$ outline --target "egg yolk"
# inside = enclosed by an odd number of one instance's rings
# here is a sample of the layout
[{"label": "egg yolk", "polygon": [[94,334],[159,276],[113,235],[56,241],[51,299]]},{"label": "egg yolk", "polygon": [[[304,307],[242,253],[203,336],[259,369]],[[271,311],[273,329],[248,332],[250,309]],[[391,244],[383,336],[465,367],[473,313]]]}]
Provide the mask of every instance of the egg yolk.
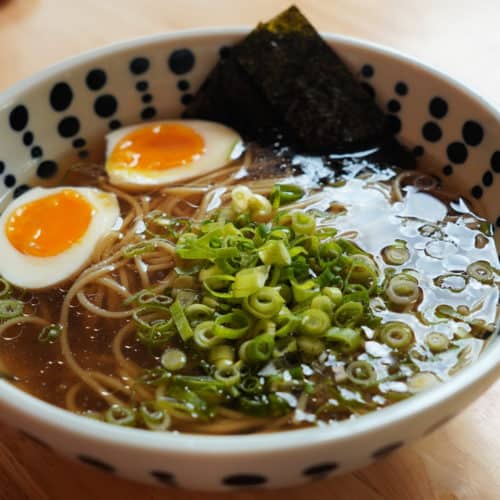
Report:
[{"label": "egg yolk", "polygon": [[27,203],[16,209],[7,221],[5,229],[6,235],[11,244],[20,252],[26,255],[37,257],[49,257],[57,255],[67,250],[84,236],[90,224],[94,211],[92,205],[78,192],[70,189],[66,189],[53,194]]},{"label": "egg yolk", "polygon": [[203,153],[205,145],[203,137],[190,127],[180,124],[158,124],[156,125],[143,127],[134,131],[122,138],[114,148],[108,161],[115,167],[124,168],[131,168],[141,170],[164,170],[190,163]]}]

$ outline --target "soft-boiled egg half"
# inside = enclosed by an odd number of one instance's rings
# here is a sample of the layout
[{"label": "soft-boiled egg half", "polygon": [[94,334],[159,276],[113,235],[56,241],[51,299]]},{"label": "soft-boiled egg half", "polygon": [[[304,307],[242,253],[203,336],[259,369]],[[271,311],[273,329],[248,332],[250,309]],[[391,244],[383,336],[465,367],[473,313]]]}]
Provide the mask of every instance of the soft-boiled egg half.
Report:
[{"label": "soft-boiled egg half", "polygon": [[72,187],[46,188],[37,187],[27,192],[12,202],[3,213],[0,219],[0,274],[7,280],[16,286],[29,289],[40,289],[62,282],[76,273],[88,263],[96,246],[103,237],[111,231],[119,219],[120,211],[116,195],[93,188],[76,188]]},{"label": "soft-boiled egg half", "polygon": [[241,151],[241,139],[237,132],[219,123],[199,120],[168,120],[130,126],[115,131],[107,135],[106,163],[105,167],[111,183],[129,190],[143,190],[184,181],[213,171],[225,165]]}]

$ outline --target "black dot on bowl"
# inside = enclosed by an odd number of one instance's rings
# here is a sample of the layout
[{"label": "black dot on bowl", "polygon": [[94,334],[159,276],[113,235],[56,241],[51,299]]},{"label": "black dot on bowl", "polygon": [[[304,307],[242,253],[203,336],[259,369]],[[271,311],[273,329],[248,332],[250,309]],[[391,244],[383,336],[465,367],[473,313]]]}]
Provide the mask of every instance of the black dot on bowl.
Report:
[{"label": "black dot on bowl", "polygon": [[496,222],[496,226],[499,227],[500,227],[500,215],[498,218],[497,216]]},{"label": "black dot on bowl", "polygon": [[78,119],[73,116],[63,118],[58,125],[58,131],[59,135],[65,138],[72,137],[78,133],[80,129],[80,123]]},{"label": "black dot on bowl", "polygon": [[318,476],[324,476],[332,472],[338,468],[338,463],[334,462],[326,462],[324,463],[316,464],[307,468],[302,471],[303,475],[311,477]]},{"label": "black dot on bowl", "polygon": [[5,169],[5,163],[2,161],[0,161],[0,174],[4,174],[3,173]]},{"label": "black dot on bowl", "polygon": [[406,83],[402,82],[397,82],[394,88],[394,89],[397,94],[401,96],[404,96],[408,94],[408,86]]},{"label": "black dot on bowl", "polygon": [[155,470],[151,472],[151,476],[152,476],[161,483],[167,485],[172,486],[176,486],[176,482],[175,477],[172,473],[164,471]]},{"label": "black dot on bowl", "polygon": [[360,84],[362,87],[371,98],[374,99],[376,95],[374,88],[368,83],[366,82],[361,82],[361,84]]},{"label": "black dot on bowl", "polygon": [[141,113],[141,118],[145,120],[153,118],[156,114],[156,109],[153,107],[147,107],[146,109],[145,107]]},{"label": "black dot on bowl", "polygon": [[29,146],[33,143],[34,137],[33,133],[30,131],[28,131],[23,134],[23,138],[22,138],[24,146]]},{"label": "black dot on bowl", "polygon": [[115,468],[111,465],[101,460],[85,455],[78,455],[77,459],[81,461],[81,462],[109,473],[113,473],[115,472]]},{"label": "black dot on bowl", "polygon": [[422,130],[422,135],[427,141],[432,142],[436,142],[440,140],[442,136],[442,131],[438,124],[434,122],[428,122],[423,125]]},{"label": "black dot on bowl", "polygon": [[105,85],[107,80],[107,76],[104,70],[100,69],[93,69],[87,73],[86,80],[86,84],[89,89],[95,91],[99,90]]},{"label": "black dot on bowl", "polygon": [[229,56],[231,52],[231,48],[227,46],[222,46],[219,50],[219,54],[220,58],[225,59],[227,59]]},{"label": "black dot on bowl", "polygon": [[109,129],[111,130],[115,130],[121,127],[122,126],[120,121],[116,120],[111,120],[108,125]]},{"label": "black dot on bowl", "polygon": [[83,159],[88,157],[89,156],[89,152],[86,150],[82,150],[78,152],[78,157]]},{"label": "black dot on bowl", "polygon": [[443,175],[449,176],[453,174],[453,167],[451,165],[447,165],[442,168]]},{"label": "black dot on bowl", "polygon": [[386,116],[386,120],[389,131],[393,134],[398,134],[401,130],[401,120],[395,115],[390,114]]},{"label": "black dot on bowl", "polygon": [[462,164],[466,161],[468,156],[468,152],[466,147],[463,143],[459,142],[454,142],[449,144],[447,148],[447,155],[449,160],[453,163],[458,164]]},{"label": "black dot on bowl", "polygon": [[39,146],[34,146],[31,150],[31,152],[30,153],[32,158],[38,158],[42,156],[43,156],[43,151],[41,147]]},{"label": "black dot on bowl", "polygon": [[413,155],[416,157],[420,157],[424,155],[425,151],[423,147],[419,145],[417,146],[415,146],[413,150]]},{"label": "black dot on bowl", "polygon": [[188,49],[179,49],[172,52],[168,59],[168,66],[172,72],[178,75],[188,73],[194,67],[195,61],[195,57],[192,51]]},{"label": "black dot on bowl", "polygon": [[136,90],[140,92],[146,91],[149,87],[149,85],[147,81],[141,80],[136,83]]},{"label": "black dot on bowl", "polygon": [[[40,446],[44,447],[45,448],[50,449],[50,446],[42,440],[35,436],[27,432],[21,430],[20,433],[27,438]],[[20,185],[15,189],[13,193],[13,197],[16,198],[20,196],[30,189],[30,187],[26,185]]]},{"label": "black dot on bowl", "polygon": [[492,168],[494,172],[499,173],[500,173],[500,151],[495,151],[491,157],[490,162]]},{"label": "black dot on bowl", "polygon": [[361,71],[362,76],[366,78],[371,78],[374,74],[374,69],[372,65],[366,64],[362,66]]},{"label": "black dot on bowl", "polygon": [[462,130],[462,135],[464,140],[467,145],[473,146],[477,146],[482,142],[484,135],[483,127],[478,123],[474,121],[470,120],[464,123]]},{"label": "black dot on bowl", "polygon": [[438,119],[445,117],[448,111],[448,104],[443,98],[439,97],[435,97],[430,100],[429,106],[429,111],[432,116]]},{"label": "black dot on bowl", "polygon": [[101,117],[106,118],[112,116],[116,111],[118,107],[118,103],[115,97],[109,94],[104,95],[100,96],[95,100],[94,105],[94,109],[97,115]]},{"label": "black dot on bowl", "polygon": [[63,111],[67,109],[70,105],[72,101],[73,97],[73,92],[71,88],[67,83],[63,82],[58,82],[52,89],[49,96],[49,100],[51,105],[54,110],[59,111]]},{"label": "black dot on bowl", "polygon": [[183,94],[181,98],[181,101],[183,105],[188,105],[192,102],[194,98],[192,94],[186,93],[187,94]]},{"label": "black dot on bowl", "polygon": [[142,95],[141,99],[143,103],[148,103],[152,101],[153,97],[151,94],[147,93]]},{"label": "black dot on bowl", "polygon": [[86,144],[86,143],[85,139],[81,138],[76,138],[78,139],[73,140],[72,144],[74,148],[80,148],[85,146]]},{"label": "black dot on bowl", "polygon": [[7,174],[4,179],[4,183],[7,188],[9,188],[13,187],[16,183],[16,179],[14,175],[10,174]]},{"label": "black dot on bowl", "polygon": [[47,160],[40,163],[37,169],[37,176],[43,179],[47,179],[53,177],[57,172],[58,168],[57,163],[51,160]]},{"label": "black dot on bowl", "polygon": [[267,483],[267,478],[261,475],[257,474],[236,474],[234,475],[226,476],[222,481],[224,485],[236,487],[245,487],[261,485]]},{"label": "black dot on bowl", "polygon": [[488,171],[483,174],[482,181],[484,186],[487,187],[491,186],[493,182],[493,175],[491,171]]},{"label": "black dot on bowl", "polygon": [[398,100],[392,99],[387,103],[387,109],[392,113],[396,113],[400,111],[401,107],[401,106]]},{"label": "black dot on bowl", "polygon": [[186,91],[189,89],[190,85],[188,81],[186,80],[179,80],[177,84],[177,87],[179,91]]},{"label": "black dot on bowl", "polygon": [[479,199],[481,198],[483,194],[483,190],[481,186],[477,185],[470,190],[471,194],[474,198]]},{"label": "black dot on bowl", "polygon": [[144,73],[149,69],[150,63],[148,59],[143,57],[138,57],[133,59],[130,63],[129,68],[132,74],[139,75]]},{"label": "black dot on bowl", "polygon": [[396,450],[400,448],[403,444],[403,442],[399,441],[398,442],[392,443],[382,447],[378,449],[371,454],[374,459],[378,459],[383,458],[387,456]]},{"label": "black dot on bowl", "polygon": [[28,109],[23,105],[18,105],[10,112],[9,116],[9,120],[10,126],[13,130],[18,132],[23,130],[28,124],[29,116]]},{"label": "black dot on bowl", "polygon": [[[13,197],[16,198],[20,196],[26,192],[30,189],[31,189],[30,186],[24,184],[15,188],[14,192],[13,193]],[[39,444],[43,445],[48,448],[49,448],[49,446],[39,440],[36,440],[40,443]]]}]

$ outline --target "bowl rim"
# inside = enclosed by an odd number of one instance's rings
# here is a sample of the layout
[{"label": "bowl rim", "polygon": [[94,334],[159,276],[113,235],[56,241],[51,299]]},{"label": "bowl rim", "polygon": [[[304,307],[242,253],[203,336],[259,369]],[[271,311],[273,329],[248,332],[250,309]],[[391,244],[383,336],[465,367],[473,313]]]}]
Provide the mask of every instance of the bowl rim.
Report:
[{"label": "bowl rim", "polygon": [[[15,387],[4,380],[0,380],[0,407],[7,408],[14,414],[21,414],[32,423],[41,424],[44,428],[75,435],[89,442],[97,441],[113,446],[126,447],[166,454],[174,453],[195,456],[249,455],[301,449],[347,441],[354,438],[381,431],[403,421],[418,417],[434,406],[443,405],[477,385],[500,368],[500,340],[495,340],[478,360],[441,385],[390,406],[355,419],[343,421],[335,424],[275,433],[220,436],[171,432],[156,433],[142,429],[122,428],[79,416],[68,411],[45,402]],[[124,52],[142,47],[175,41],[180,43],[195,39],[237,38],[249,32],[249,27],[214,27],[192,29],[162,34],[148,35],[114,43],[73,56],[50,66],[17,83],[0,93],[0,107],[6,107],[14,99],[38,85],[63,72],[116,52]],[[489,102],[466,85],[455,80],[444,73],[396,50],[379,44],[348,36],[329,33],[322,33],[327,42],[347,48],[354,47],[376,53],[430,74],[445,84],[470,97],[500,123],[500,112]]]}]

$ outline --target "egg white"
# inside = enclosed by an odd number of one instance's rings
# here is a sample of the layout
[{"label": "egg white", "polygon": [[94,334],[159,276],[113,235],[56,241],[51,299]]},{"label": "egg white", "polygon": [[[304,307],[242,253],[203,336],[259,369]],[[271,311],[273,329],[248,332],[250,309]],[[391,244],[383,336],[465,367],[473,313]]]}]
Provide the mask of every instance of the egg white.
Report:
[{"label": "egg white", "polygon": [[[215,170],[224,166],[241,152],[242,140],[238,133],[232,129],[221,124],[214,122],[199,120],[165,120],[138,124],[119,129],[110,133],[106,137],[106,163],[105,168],[111,183],[119,187],[132,191],[139,191],[176,183],[188,180]],[[132,168],[123,168],[109,160],[116,145],[125,137],[132,132],[145,126],[150,127],[169,124],[177,124],[190,127],[202,137],[205,143],[205,150],[201,155],[188,163],[162,170],[139,170]]]},{"label": "egg white", "polygon": [[[37,187],[32,189],[10,203],[0,218],[0,275],[15,286],[28,289],[43,289],[60,283],[73,276],[88,263],[96,246],[103,237],[111,231],[120,215],[119,205],[116,196],[112,193],[106,193],[96,188],[75,188],[66,186],[55,188],[43,188]],[[45,257],[37,257],[23,254],[12,245],[6,235],[6,228],[9,218],[16,209],[28,203],[68,189],[76,191],[88,201],[93,209],[91,221],[83,237],[68,249],[55,256]]]}]

